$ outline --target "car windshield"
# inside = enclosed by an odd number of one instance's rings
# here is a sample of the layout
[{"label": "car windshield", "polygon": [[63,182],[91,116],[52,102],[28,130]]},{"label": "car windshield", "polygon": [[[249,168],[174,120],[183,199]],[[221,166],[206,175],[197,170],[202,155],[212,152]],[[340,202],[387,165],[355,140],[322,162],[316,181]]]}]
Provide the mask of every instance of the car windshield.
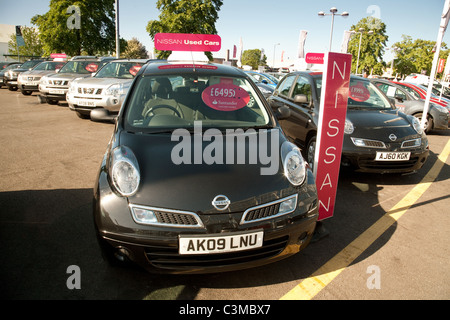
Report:
[{"label": "car windshield", "polygon": [[75,61],[70,61],[64,65],[61,69],[59,73],[71,73],[86,74],[95,73],[98,69],[101,63],[97,61],[73,60]]},{"label": "car windshield", "polygon": [[43,62],[41,61],[28,61],[23,64],[22,63],[21,69],[28,69],[32,68],[37,64]]},{"label": "car windshield", "polygon": [[8,66],[2,70],[2,72],[7,71],[13,69],[19,68],[22,66],[19,64],[14,64],[9,66]]},{"label": "car windshield", "polygon": [[33,70],[38,71],[48,71],[46,70],[53,71],[57,69],[61,69],[63,65],[64,67],[64,62],[42,62],[33,69]]},{"label": "car windshield", "polygon": [[[365,80],[361,78],[351,78],[350,83],[349,89],[348,108],[353,109],[393,109],[389,101],[381,92],[376,86],[369,81]],[[322,81],[321,75],[320,77],[315,77],[315,81],[317,90],[317,94],[320,100],[321,95]]]},{"label": "car windshield", "polygon": [[202,121],[202,129],[215,128],[222,130],[229,128],[272,127],[274,126],[263,102],[259,97],[255,88],[249,82],[248,78],[215,75],[190,72],[192,73],[178,73],[174,75],[144,75],[138,78],[129,100],[124,116],[126,129],[130,131],[155,133],[169,131],[179,128],[194,129],[194,121]]},{"label": "car windshield", "polygon": [[95,78],[110,78],[129,79],[133,79],[139,70],[142,68],[143,64],[136,62],[130,62],[111,62],[107,64],[96,74]]}]

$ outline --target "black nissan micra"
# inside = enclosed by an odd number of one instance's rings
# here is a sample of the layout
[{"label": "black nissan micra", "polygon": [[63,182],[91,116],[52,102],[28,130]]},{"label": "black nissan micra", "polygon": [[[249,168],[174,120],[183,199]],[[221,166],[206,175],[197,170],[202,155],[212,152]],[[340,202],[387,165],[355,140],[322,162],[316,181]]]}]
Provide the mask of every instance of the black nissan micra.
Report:
[{"label": "black nissan micra", "polygon": [[228,271],[253,267],[273,262],[296,254],[307,246],[313,234],[318,216],[318,202],[314,178],[298,147],[288,141],[279,126],[278,119],[288,116],[289,110],[283,109],[273,113],[260,91],[244,72],[233,67],[202,62],[166,61],[144,65],[135,78],[116,120],[114,131],[103,159],[94,190],[94,218],[97,235],[103,255],[112,264],[132,261],[151,272],[166,273],[204,273]]}]

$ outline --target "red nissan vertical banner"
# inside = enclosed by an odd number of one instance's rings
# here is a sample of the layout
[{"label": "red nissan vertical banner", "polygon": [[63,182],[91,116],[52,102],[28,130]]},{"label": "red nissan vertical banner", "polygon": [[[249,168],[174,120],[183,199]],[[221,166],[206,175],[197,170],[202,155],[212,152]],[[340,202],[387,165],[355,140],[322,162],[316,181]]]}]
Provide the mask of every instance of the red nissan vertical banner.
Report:
[{"label": "red nissan vertical banner", "polygon": [[339,173],[341,158],[348,99],[352,56],[353,55],[329,52],[325,57],[325,62],[322,83],[321,100],[314,167],[319,201],[319,221],[333,216]]}]

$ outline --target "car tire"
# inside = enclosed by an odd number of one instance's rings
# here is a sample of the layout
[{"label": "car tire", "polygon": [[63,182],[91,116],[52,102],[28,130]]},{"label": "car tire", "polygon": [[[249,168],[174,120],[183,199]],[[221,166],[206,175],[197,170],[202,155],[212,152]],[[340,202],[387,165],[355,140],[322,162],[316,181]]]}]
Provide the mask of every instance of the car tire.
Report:
[{"label": "car tire", "polygon": [[46,98],[40,95],[36,96],[38,97],[38,102],[41,104],[43,104],[47,102]]},{"label": "car tire", "polygon": [[18,89],[18,88],[10,86],[8,88],[9,91],[17,91]]},{"label": "car tire", "polygon": [[314,165],[314,161],[316,145],[316,137],[314,136],[308,141],[307,145],[306,152],[305,151],[306,160],[312,169],[313,169]]},{"label": "car tire", "polygon": [[48,99],[47,102],[48,104],[53,105],[57,105],[58,104],[58,100]]},{"label": "car tire", "polygon": [[[425,133],[429,133],[433,128],[433,120],[431,116],[429,115],[427,115],[427,118],[425,124]],[[420,123],[421,123],[422,119],[422,113],[420,112],[413,115],[415,116],[413,117],[417,118]]]},{"label": "car tire", "polygon": [[23,95],[28,96],[32,94],[32,91],[26,90],[22,91],[21,91]]},{"label": "car tire", "polygon": [[77,115],[80,119],[89,119],[90,117],[90,115],[86,115],[81,113],[77,111],[75,111]]}]

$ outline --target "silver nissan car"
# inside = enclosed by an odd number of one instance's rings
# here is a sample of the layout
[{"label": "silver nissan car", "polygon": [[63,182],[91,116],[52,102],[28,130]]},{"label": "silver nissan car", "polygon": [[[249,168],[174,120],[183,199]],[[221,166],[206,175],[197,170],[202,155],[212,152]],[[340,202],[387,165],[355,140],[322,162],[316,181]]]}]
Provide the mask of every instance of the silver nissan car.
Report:
[{"label": "silver nissan car", "polygon": [[67,95],[67,101],[71,110],[76,112],[77,116],[81,118],[90,118],[91,109],[105,109],[110,114],[117,115],[118,112],[134,78],[137,73],[149,59],[127,59],[125,60],[115,60],[106,65],[97,72],[92,77],[75,79],[71,83]]}]

